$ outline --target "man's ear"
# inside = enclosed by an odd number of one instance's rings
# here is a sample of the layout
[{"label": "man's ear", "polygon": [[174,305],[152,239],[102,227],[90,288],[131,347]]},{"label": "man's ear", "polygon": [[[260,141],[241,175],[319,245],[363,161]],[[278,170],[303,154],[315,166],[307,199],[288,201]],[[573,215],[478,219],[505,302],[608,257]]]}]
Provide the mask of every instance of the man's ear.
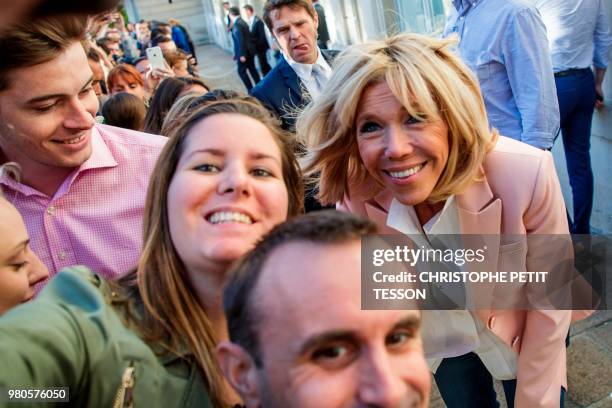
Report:
[{"label": "man's ear", "polygon": [[233,388],[238,392],[247,408],[251,408],[260,407],[261,403],[257,382],[257,368],[251,356],[240,346],[229,341],[222,341],[217,347],[217,357],[221,368],[226,378]]}]

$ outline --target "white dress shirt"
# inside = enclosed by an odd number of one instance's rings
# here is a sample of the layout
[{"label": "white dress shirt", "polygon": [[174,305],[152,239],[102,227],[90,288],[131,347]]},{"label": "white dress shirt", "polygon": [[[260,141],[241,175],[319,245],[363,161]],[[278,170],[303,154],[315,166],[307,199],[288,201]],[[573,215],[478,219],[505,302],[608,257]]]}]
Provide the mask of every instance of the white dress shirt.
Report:
[{"label": "white dress shirt", "polygon": [[[326,61],[321,52],[317,46],[318,58],[314,64],[304,64],[296,62],[288,55],[284,53],[284,56],[288,63],[295,72],[306,88],[312,99],[318,98],[322,90],[319,84],[325,83],[332,76],[332,69]],[[317,66],[319,75],[324,76],[317,81],[317,80],[312,66]]]},{"label": "white dress shirt", "polygon": [[[499,380],[507,380],[516,378],[518,356],[511,348],[492,332],[471,312],[467,310],[422,310],[422,335],[426,358],[432,372],[435,373],[443,358],[456,357],[472,352],[476,353],[493,377]],[[453,195],[446,201],[442,210],[436,214],[422,227],[413,206],[406,206],[394,199],[391,204],[387,220],[387,225],[392,228],[416,239],[417,244],[430,247],[429,237],[434,235],[450,248],[454,244],[451,235],[461,235],[457,206]],[[467,289],[466,298],[469,304],[470,295]]]}]

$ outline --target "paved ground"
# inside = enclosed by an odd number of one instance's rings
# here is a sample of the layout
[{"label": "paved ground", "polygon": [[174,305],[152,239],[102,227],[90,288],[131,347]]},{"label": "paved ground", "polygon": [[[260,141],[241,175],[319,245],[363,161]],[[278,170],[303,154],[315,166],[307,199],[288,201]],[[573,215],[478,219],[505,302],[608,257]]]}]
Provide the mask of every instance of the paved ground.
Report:
[{"label": "paved ground", "polygon": [[[568,350],[568,396],[565,408],[612,408],[612,311],[597,312],[590,318],[572,326],[571,333],[571,344]],[[245,92],[245,88],[237,75],[235,63],[230,54],[214,45],[199,46],[197,51],[198,59],[201,63],[200,71],[207,84],[213,88],[219,88],[230,89]],[[431,403],[432,408],[443,408],[444,404],[434,386]],[[501,401],[503,397],[502,385],[497,383],[496,388]],[[507,406],[502,402],[502,407]]]},{"label": "paved ground", "polygon": [[236,64],[229,53],[215,45],[205,45],[197,47],[196,52],[199,64],[200,74],[208,85],[213,89],[229,89],[237,91],[246,92],[245,88],[237,73]]}]

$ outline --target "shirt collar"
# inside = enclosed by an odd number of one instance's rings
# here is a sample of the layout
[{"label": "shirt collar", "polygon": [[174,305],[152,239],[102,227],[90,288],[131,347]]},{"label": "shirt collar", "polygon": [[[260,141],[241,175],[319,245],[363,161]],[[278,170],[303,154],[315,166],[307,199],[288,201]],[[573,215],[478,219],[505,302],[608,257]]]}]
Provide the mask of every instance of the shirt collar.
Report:
[{"label": "shirt collar", "polygon": [[89,159],[79,167],[78,172],[90,169],[113,167],[117,166],[118,164],[109,148],[102,137],[100,130],[104,129],[99,125],[95,125],[92,130],[91,136],[92,138],[92,153]]},{"label": "shirt collar", "polygon": [[455,196],[451,196],[446,201],[442,210],[436,214],[422,228],[413,206],[409,206],[402,204],[394,198],[389,208],[387,223],[388,226],[407,235],[416,235],[455,234],[459,233],[458,213]]},{"label": "shirt collar", "polygon": [[317,65],[323,69],[323,71],[329,73],[331,69],[322,54],[320,49],[317,46],[318,57],[314,64],[307,64],[299,63],[295,61],[287,54],[283,52],[283,54],[288,63],[291,67],[301,79],[309,80],[312,75],[312,69],[314,65]]}]

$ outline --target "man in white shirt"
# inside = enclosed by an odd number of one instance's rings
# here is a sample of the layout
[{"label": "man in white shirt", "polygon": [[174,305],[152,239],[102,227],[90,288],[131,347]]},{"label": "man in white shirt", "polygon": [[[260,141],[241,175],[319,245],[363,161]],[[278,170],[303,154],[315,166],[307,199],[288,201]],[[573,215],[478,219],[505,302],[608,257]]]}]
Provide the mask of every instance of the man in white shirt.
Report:
[{"label": "man in white shirt", "polygon": [[595,106],[599,108],[603,106],[603,97],[602,84],[608,63],[608,55],[612,39],[603,2],[599,0],[535,0],[534,2],[540,13],[547,29],[560,112],[560,120],[562,136],[573,199],[573,216],[570,222],[570,231],[575,234],[590,234],[590,218],[593,201],[594,182],[590,159],[590,139],[592,118]]}]

